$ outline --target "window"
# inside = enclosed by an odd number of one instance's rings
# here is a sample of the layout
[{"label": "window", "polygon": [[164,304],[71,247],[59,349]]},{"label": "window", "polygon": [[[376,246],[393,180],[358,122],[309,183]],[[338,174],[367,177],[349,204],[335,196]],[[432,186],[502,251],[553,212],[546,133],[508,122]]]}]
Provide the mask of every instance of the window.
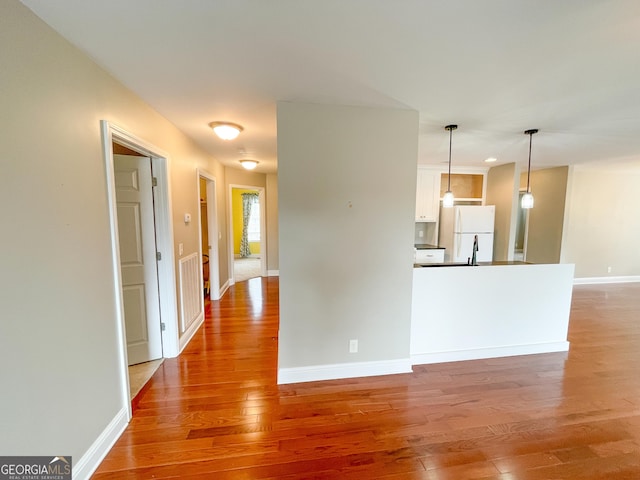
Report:
[{"label": "window", "polygon": [[252,198],[249,222],[248,225],[248,242],[260,242],[260,207],[259,200],[257,196]]}]

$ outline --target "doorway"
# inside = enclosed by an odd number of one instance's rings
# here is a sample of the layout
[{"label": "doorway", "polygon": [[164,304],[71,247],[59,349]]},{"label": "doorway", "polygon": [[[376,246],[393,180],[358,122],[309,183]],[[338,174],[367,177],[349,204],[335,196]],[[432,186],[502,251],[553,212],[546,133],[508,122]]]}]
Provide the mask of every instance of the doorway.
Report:
[{"label": "doorway", "polygon": [[177,357],[179,351],[178,320],[177,315],[176,279],[174,263],[172,220],[169,207],[168,155],[153,145],[108,122],[103,120],[101,124],[103,155],[106,177],[106,185],[109,213],[109,226],[112,255],[112,273],[114,281],[114,295],[116,328],[120,339],[118,346],[118,367],[121,373],[120,391],[122,404],[127,413],[127,420],[131,420],[130,384],[128,366],[127,330],[125,322],[125,295],[121,265],[121,254],[118,221],[118,203],[116,193],[116,172],[114,158],[114,144],[124,147],[140,157],[145,157],[153,173],[153,213],[156,223],[151,227],[142,227],[146,237],[155,238],[155,256],[160,260],[152,259],[157,269],[156,278],[157,284],[158,308],[157,325],[160,330],[161,348],[161,358]]},{"label": "doorway", "polygon": [[229,266],[231,279],[230,284],[262,276],[267,276],[265,209],[264,188],[247,185],[229,185],[229,208],[230,226],[229,231],[230,253]]},{"label": "doorway", "polygon": [[217,207],[217,187],[215,177],[203,170],[198,170],[198,188],[200,203],[200,231],[201,259],[203,282],[203,295],[211,300],[220,300],[219,249],[218,243],[219,237]]}]

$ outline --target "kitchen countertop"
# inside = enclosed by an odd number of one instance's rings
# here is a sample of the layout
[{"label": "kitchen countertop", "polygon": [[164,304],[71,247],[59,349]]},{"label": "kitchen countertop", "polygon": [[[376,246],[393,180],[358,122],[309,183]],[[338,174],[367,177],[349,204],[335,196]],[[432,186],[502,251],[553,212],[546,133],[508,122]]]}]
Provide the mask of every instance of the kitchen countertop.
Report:
[{"label": "kitchen countertop", "polygon": [[423,243],[416,243],[418,244],[414,244],[414,246],[417,250],[434,249],[440,249],[444,250],[445,248],[446,247],[441,247],[429,244]]},{"label": "kitchen countertop", "polygon": [[[446,262],[444,263],[414,263],[414,268],[429,267],[471,267],[466,263],[462,263]],[[510,265],[534,265],[530,262],[514,261],[493,261],[491,262],[478,262],[478,266],[487,266]]]}]

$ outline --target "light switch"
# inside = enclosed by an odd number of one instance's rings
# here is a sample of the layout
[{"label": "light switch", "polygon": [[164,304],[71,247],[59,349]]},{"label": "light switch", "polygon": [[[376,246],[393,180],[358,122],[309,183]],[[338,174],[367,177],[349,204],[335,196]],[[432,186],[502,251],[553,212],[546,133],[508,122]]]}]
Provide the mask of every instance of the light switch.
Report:
[{"label": "light switch", "polygon": [[191,222],[191,214],[189,213],[185,213],[184,216],[184,220],[185,224],[187,224]]}]

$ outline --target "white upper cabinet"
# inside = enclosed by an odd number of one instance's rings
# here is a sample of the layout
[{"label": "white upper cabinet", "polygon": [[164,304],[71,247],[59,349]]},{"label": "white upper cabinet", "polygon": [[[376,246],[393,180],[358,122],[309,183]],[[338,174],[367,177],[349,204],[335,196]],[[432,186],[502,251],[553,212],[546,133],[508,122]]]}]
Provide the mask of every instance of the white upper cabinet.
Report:
[{"label": "white upper cabinet", "polygon": [[440,172],[426,169],[418,168],[417,177],[416,206],[415,222],[435,222],[438,220],[439,208],[440,181]]}]

